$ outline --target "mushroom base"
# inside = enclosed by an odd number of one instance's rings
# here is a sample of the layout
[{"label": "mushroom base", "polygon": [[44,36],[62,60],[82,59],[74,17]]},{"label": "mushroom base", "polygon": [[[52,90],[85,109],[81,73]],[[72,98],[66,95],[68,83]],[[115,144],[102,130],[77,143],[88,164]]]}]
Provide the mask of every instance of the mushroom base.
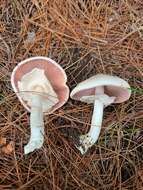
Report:
[{"label": "mushroom base", "polygon": [[44,142],[44,128],[40,128],[42,127],[38,128],[35,128],[34,131],[34,136],[35,137],[31,136],[29,141],[27,145],[25,146],[24,147],[24,154],[27,154],[34,151],[36,149],[40,149],[42,146]]},{"label": "mushroom base", "polygon": [[[82,153],[80,154],[85,154],[88,150],[88,149],[94,145],[95,144],[95,140],[96,139],[92,138],[93,137],[88,134],[84,134],[86,135],[82,135],[78,138],[80,138],[79,143],[81,145],[75,147]],[[100,134],[100,128],[97,128],[96,131],[99,130],[98,134],[99,132]]]}]

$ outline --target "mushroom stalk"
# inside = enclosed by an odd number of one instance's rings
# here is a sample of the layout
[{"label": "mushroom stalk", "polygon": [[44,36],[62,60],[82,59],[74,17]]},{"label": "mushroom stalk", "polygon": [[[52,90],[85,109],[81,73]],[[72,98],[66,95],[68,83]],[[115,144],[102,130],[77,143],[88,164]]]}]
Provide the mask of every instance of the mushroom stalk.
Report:
[{"label": "mushroom stalk", "polygon": [[[95,97],[94,103],[94,107],[92,119],[91,123],[91,127],[88,133],[84,135],[82,135],[80,136],[80,140],[81,146],[78,147],[79,151],[80,149],[81,154],[84,154],[88,149],[89,148],[93,145],[95,144],[95,143],[98,139],[101,129],[102,122],[103,116],[104,104],[100,99],[96,98]],[[99,96],[104,94],[104,87],[96,87],[96,93],[97,97],[99,94]]]},{"label": "mushroom stalk", "polygon": [[95,100],[94,104],[93,117],[92,115],[91,127],[88,133],[84,135],[82,135],[80,136],[80,140],[81,146],[77,147],[80,151],[82,155],[83,154],[86,153],[89,148],[95,144],[98,139],[101,129],[102,124],[103,114],[104,104],[99,100]]},{"label": "mushroom stalk", "polygon": [[102,123],[103,117],[103,113],[104,105],[101,101],[97,99],[98,100],[95,100],[94,104],[93,117],[92,115],[91,127],[88,133],[89,136],[91,137],[93,145],[96,141],[97,141],[100,133]]},{"label": "mushroom stalk", "polygon": [[[91,138],[94,139],[94,143],[96,142],[99,136],[101,128],[103,117],[103,112],[104,106],[103,102],[99,99],[95,99],[94,104],[93,114],[92,116],[91,127],[88,133]],[[99,96],[104,94],[104,87],[96,87],[96,95],[100,95]]]},{"label": "mushroom stalk", "polygon": [[24,153],[27,154],[33,151],[42,147],[44,140],[44,127],[43,116],[42,103],[41,96],[37,94],[33,95],[32,94],[31,107],[30,124],[31,134],[30,139],[28,143],[24,148]]}]

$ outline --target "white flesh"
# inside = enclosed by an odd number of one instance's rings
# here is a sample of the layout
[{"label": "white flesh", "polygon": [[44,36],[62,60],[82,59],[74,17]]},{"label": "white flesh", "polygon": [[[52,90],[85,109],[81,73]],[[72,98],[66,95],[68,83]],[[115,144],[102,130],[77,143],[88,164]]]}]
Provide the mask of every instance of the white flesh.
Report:
[{"label": "white flesh", "polygon": [[[103,117],[103,111],[105,106],[109,105],[114,102],[115,98],[116,97],[110,97],[105,94],[104,93],[104,87],[96,87],[96,95],[94,97],[94,107],[92,119],[91,123],[91,127],[88,133],[80,136],[80,146],[76,147],[80,150],[81,154],[82,154],[86,153],[89,148],[95,144],[99,137],[99,136],[101,129]],[[89,102],[93,101],[93,95],[92,97],[88,96],[84,96],[86,97],[81,98],[85,100],[86,98],[87,102]]]},{"label": "white flesh", "polygon": [[38,149],[42,147],[44,140],[44,125],[43,116],[42,103],[41,96],[37,94],[36,96],[36,94],[32,96],[31,104],[31,108],[30,123],[31,134],[30,139],[28,143],[24,148],[24,153],[27,154],[34,151],[36,149]]}]

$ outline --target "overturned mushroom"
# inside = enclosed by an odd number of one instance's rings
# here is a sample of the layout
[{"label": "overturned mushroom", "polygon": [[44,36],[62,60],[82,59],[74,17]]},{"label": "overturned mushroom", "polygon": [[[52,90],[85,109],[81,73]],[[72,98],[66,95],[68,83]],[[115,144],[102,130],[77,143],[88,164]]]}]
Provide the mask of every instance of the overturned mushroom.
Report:
[{"label": "overturned mushroom", "polygon": [[131,94],[131,92],[129,84],[124,80],[116,76],[113,76],[101,74],[98,74],[80,83],[72,90],[71,95],[70,95],[72,99],[78,100],[82,102],[91,103],[95,104],[94,105],[93,116],[92,115],[91,127],[88,133],[80,136],[80,145],[76,147],[80,150],[81,154],[84,154],[91,146],[95,144],[95,143],[98,139],[101,129],[102,122],[103,116],[103,111],[104,107],[105,107],[112,104],[113,103],[120,103],[125,101],[129,99]]},{"label": "overturned mushroom", "polygon": [[69,95],[69,89],[66,84],[67,78],[66,74],[62,68],[54,61],[49,58],[40,56],[38,57],[29,58],[19,63],[15,68],[12,73],[11,78],[11,83],[14,90],[20,101],[25,108],[30,112],[31,112],[30,117],[30,122],[31,134],[30,139],[28,143],[24,148],[24,153],[27,154],[33,151],[42,147],[44,139],[44,127],[43,114],[48,114],[53,112],[64,104],[65,104],[68,99]]}]

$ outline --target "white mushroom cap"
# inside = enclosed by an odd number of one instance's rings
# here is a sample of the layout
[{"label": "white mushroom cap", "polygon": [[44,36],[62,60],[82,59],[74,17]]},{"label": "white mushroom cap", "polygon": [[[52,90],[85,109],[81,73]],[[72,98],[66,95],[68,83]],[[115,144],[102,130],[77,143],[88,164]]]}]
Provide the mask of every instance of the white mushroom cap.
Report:
[{"label": "white mushroom cap", "polygon": [[73,90],[70,95],[72,99],[78,100],[82,101],[87,103],[86,99],[85,101],[84,101],[84,97],[82,100],[82,97],[87,96],[91,96],[92,98],[95,94],[96,96],[96,87],[104,87],[104,93],[109,96],[112,97],[116,97],[114,101],[114,103],[120,103],[125,101],[129,99],[131,94],[130,85],[124,80],[116,76],[112,76],[103,74],[98,74],[78,84]]},{"label": "white mushroom cap", "polygon": [[[30,101],[31,91],[38,92],[43,98],[42,97],[43,103],[43,112],[50,113],[54,111],[60,107],[68,100],[69,94],[69,89],[66,84],[67,80],[67,78],[66,74],[62,68],[56,62],[51,59],[46,57],[39,56],[37,57],[29,58],[19,63],[12,72],[11,79],[12,86],[20,101],[26,109],[30,112]],[[37,89],[33,90],[33,86],[39,84],[39,87],[42,86],[42,90]],[[21,94],[21,91],[25,91],[23,92]]]}]

